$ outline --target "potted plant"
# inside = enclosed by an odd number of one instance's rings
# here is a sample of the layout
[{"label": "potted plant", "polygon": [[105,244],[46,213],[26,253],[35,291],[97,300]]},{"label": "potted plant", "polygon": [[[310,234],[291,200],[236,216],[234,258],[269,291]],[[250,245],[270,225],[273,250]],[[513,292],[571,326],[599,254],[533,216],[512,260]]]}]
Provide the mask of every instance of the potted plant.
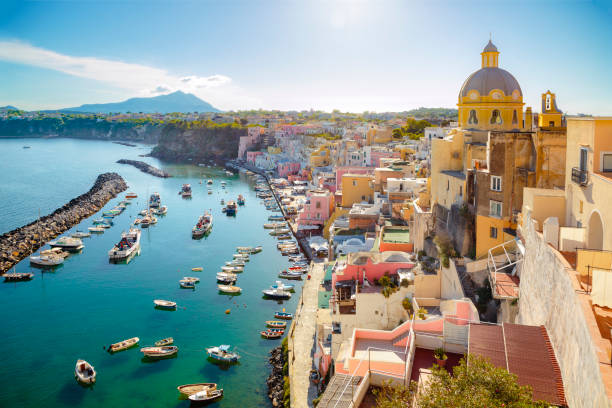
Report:
[{"label": "potted plant", "polygon": [[440,347],[434,350],[434,357],[438,366],[443,367],[445,366],[448,356],[446,355],[445,350],[441,347]]}]

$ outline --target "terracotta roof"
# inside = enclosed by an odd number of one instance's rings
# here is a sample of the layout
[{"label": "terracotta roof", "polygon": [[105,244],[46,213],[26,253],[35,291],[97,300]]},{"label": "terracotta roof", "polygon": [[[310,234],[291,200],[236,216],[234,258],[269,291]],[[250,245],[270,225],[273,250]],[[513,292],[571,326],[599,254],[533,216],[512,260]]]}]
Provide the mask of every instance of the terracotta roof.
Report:
[{"label": "terracotta roof", "polygon": [[480,324],[470,324],[469,339],[469,353],[483,356],[490,359],[491,363],[498,367],[505,368],[510,372],[517,375],[519,384],[532,386],[534,400],[542,400],[557,406],[567,406],[560,369],[546,330],[544,326],[530,326],[505,323],[501,326]]}]

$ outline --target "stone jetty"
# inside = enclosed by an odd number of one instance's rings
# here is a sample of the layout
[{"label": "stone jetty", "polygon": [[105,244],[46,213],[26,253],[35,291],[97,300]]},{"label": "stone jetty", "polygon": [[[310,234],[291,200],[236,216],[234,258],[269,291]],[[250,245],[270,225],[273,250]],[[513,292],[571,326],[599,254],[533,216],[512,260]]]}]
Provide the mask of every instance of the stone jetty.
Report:
[{"label": "stone jetty", "polygon": [[145,173],[147,173],[157,177],[164,178],[168,178],[172,176],[168,173],[144,162],[140,161],[124,159],[121,159],[116,162],[122,164],[128,164],[133,166]]},{"label": "stone jetty", "polygon": [[15,229],[0,236],[0,274],[7,271],[17,263],[38,249],[46,243],[101,209],[108,201],[127,189],[127,184],[118,173],[105,173],[99,175],[91,189],[83,195],[75,198],[52,213],[41,218],[25,226]]},{"label": "stone jetty", "polygon": [[284,385],[286,373],[284,373],[285,359],[283,351],[283,346],[278,346],[270,351],[270,355],[269,362],[271,366],[271,373],[267,380],[268,392],[268,396],[274,407],[284,406]]}]

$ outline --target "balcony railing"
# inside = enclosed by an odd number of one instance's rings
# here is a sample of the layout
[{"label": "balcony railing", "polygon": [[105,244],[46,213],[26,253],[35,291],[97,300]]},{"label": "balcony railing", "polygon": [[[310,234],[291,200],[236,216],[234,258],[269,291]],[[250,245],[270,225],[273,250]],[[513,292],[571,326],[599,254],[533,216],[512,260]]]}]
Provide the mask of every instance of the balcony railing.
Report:
[{"label": "balcony railing", "polygon": [[588,172],[577,167],[573,167],[575,168],[572,168],[572,181],[582,186],[586,186],[588,183]]}]

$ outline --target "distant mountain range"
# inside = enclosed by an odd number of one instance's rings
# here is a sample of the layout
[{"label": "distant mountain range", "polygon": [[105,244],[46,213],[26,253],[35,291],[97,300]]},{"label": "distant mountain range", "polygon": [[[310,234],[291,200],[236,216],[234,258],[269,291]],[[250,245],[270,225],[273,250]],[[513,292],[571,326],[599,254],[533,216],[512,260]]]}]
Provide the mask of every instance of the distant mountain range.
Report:
[{"label": "distant mountain range", "polygon": [[7,106],[0,107],[0,111],[19,110],[15,107],[10,105],[5,105]]},{"label": "distant mountain range", "polygon": [[204,101],[192,94],[179,91],[154,97],[131,98],[122,102],[99,104],[85,104],[78,107],[66,108],[58,111],[63,112],[96,113],[125,113],[129,112],[136,113],[165,113],[180,112],[184,113],[191,112],[222,112],[210,104]]}]

